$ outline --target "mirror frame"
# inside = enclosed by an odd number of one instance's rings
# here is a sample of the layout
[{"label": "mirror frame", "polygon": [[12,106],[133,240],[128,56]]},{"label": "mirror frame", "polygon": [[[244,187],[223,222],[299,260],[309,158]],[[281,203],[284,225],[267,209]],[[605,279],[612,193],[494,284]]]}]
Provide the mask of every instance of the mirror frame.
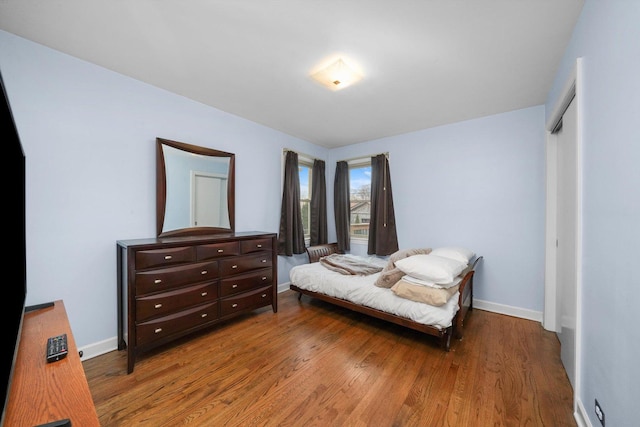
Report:
[{"label": "mirror frame", "polygon": [[[161,138],[156,138],[156,189],[157,237],[190,236],[208,234],[214,234],[233,233],[235,229],[235,154],[208,148],[170,140]],[[187,152],[205,156],[229,158],[229,168],[227,184],[227,200],[229,220],[229,228],[211,227],[206,226],[198,227],[192,227],[163,231],[164,220],[166,211],[166,173],[163,146],[169,146]]]}]

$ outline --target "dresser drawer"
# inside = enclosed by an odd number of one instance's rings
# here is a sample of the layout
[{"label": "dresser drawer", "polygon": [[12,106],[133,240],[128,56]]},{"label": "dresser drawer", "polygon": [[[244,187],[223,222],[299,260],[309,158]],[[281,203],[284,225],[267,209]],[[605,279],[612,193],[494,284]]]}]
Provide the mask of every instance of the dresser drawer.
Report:
[{"label": "dresser drawer", "polygon": [[188,262],[196,261],[196,253],[194,247],[177,247],[175,248],[167,248],[151,250],[144,250],[136,251],[135,258],[136,269],[139,270],[164,266],[168,266]]},{"label": "dresser drawer", "polygon": [[272,300],[273,290],[273,286],[268,286],[263,288],[229,297],[220,300],[220,316],[223,317],[244,311],[248,311],[271,304]]},{"label": "dresser drawer", "polygon": [[138,355],[187,336],[195,332],[210,328],[256,309],[272,307],[273,313],[277,312],[277,289],[276,234],[258,231],[238,233],[233,232],[201,234],[118,241],[117,277],[118,283],[118,350],[127,349],[127,373],[131,373]]},{"label": "dresser drawer", "polygon": [[218,298],[218,289],[217,282],[210,282],[152,295],[136,298],[136,317],[139,321],[143,321],[155,317],[161,316],[187,308],[208,302],[213,301]]},{"label": "dresser drawer", "polygon": [[266,268],[253,272],[244,274],[221,280],[220,285],[220,296],[223,297],[253,289],[260,288],[272,284],[273,272],[271,268]]},{"label": "dresser drawer", "polygon": [[218,302],[213,302],[176,313],[136,324],[136,345],[144,345],[196,327],[200,326],[218,319]]},{"label": "dresser drawer", "polygon": [[230,256],[239,255],[240,253],[239,243],[236,241],[232,242],[228,242],[216,243],[204,245],[200,245],[196,247],[197,255],[197,259],[200,261],[222,257],[226,256]]},{"label": "dresser drawer", "polygon": [[241,253],[244,254],[268,250],[266,251],[272,251],[272,239],[268,238],[262,239],[257,239],[241,241],[240,243],[241,249]]},{"label": "dresser drawer", "polygon": [[272,265],[272,254],[269,252],[262,252],[255,255],[244,256],[221,260],[219,262],[220,272],[221,276],[226,276],[238,274],[249,271],[269,267]]},{"label": "dresser drawer", "polygon": [[214,280],[218,278],[218,262],[212,261],[185,265],[141,272],[136,272],[135,277],[135,283],[136,295],[142,295],[166,290],[188,284]]}]

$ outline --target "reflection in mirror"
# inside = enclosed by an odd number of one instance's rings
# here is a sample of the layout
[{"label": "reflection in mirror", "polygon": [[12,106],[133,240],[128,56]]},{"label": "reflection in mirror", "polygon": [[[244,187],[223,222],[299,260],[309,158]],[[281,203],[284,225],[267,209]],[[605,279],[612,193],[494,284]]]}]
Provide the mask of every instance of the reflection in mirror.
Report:
[{"label": "reflection in mirror", "polygon": [[234,227],[234,154],[174,141],[157,138],[157,206],[158,236],[178,236],[232,232]]}]

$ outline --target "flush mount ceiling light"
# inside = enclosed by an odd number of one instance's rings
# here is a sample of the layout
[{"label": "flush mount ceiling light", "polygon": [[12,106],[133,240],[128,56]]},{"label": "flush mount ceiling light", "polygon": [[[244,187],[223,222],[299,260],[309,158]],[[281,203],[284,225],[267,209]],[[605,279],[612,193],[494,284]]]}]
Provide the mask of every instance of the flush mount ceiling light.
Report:
[{"label": "flush mount ceiling light", "polygon": [[326,67],[312,74],[311,77],[323,85],[335,91],[345,88],[357,82],[362,79],[362,75],[358,73],[351,68],[340,58],[332,62]]}]

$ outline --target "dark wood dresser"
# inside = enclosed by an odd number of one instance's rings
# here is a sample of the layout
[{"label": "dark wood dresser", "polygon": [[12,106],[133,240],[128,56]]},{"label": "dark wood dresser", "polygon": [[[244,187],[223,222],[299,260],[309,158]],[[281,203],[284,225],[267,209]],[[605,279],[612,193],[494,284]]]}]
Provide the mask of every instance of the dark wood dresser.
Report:
[{"label": "dark wood dresser", "polygon": [[227,234],[181,237],[166,237],[117,241],[118,299],[118,350],[127,349],[127,373],[133,372],[136,356],[140,353],[220,322],[271,304],[274,313],[277,312],[277,267],[276,234],[263,232],[236,232]]}]

